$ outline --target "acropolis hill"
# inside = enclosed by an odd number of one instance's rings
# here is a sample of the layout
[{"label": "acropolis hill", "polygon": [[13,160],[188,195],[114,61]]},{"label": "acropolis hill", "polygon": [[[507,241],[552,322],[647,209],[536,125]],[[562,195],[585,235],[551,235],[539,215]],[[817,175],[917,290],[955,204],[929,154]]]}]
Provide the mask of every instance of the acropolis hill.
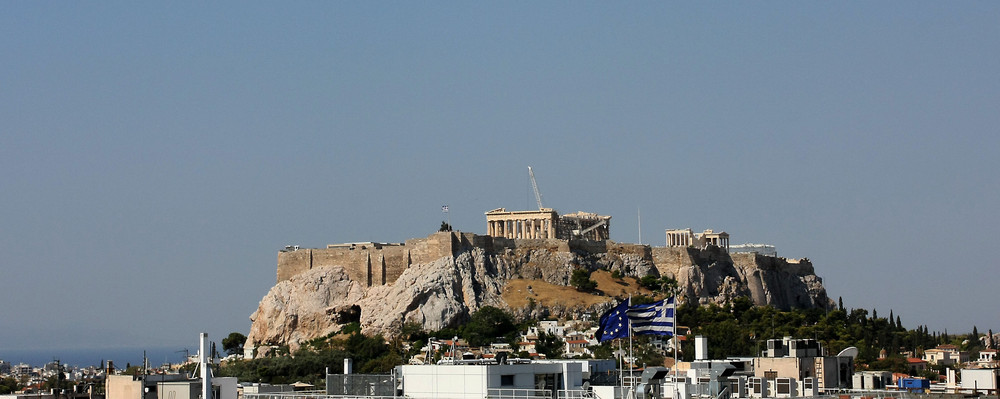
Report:
[{"label": "acropolis hill", "polygon": [[[278,254],[277,283],[254,311],[248,345],[289,345],[294,349],[301,342],[339,330],[345,323],[360,321],[363,332],[393,335],[406,323],[417,323],[430,331],[455,325],[483,306],[503,307],[520,316],[540,318],[574,318],[586,312],[602,312],[616,297],[639,291],[629,278],[656,275],[674,277],[680,288],[679,299],[685,302],[722,303],[736,297],[750,297],[755,304],[784,308],[828,308],[831,303],[809,260],[793,260],[756,253],[729,253],[729,235],[723,232],[692,233],[690,229],[667,231],[667,241],[672,246],[654,247],[650,245],[618,243],[607,239],[609,218],[584,213],[570,214],[580,218],[569,225],[548,209],[524,212],[507,212],[501,208],[487,213],[489,236],[463,232],[439,232],[400,243],[347,243],[312,249],[287,248]],[[627,279],[623,282],[599,285],[597,293],[578,293],[568,287],[572,271],[582,267],[604,277],[617,270]],[[546,296],[544,290],[570,292],[574,294]],[[525,296],[537,298],[531,306],[525,305]],[[514,291],[526,287],[528,292]]]},{"label": "acropolis hill", "polygon": [[[460,232],[438,232],[425,237],[396,244],[367,242],[333,245],[320,249],[304,249],[281,251],[278,255],[277,281],[282,282],[311,269],[327,267],[341,267],[350,279],[366,287],[395,283],[405,270],[474,249],[481,249],[484,253],[492,255],[541,251],[552,253],[582,253],[591,256],[619,258],[623,257],[651,264],[661,276],[676,278],[691,266],[722,261],[741,267],[756,267],[765,270],[779,270],[799,276],[814,275],[814,267],[808,259],[788,259],[761,255],[757,253],[728,253],[722,248],[711,246],[700,248],[689,246],[657,247],[640,244],[617,243],[610,240],[599,241],[554,239],[511,239]],[[771,298],[764,288],[762,280],[754,279],[750,287],[751,298],[758,304],[770,304],[781,308],[824,307],[827,301],[822,300],[818,303],[810,296],[797,295],[793,298]],[[689,293],[682,290],[681,297]]]}]

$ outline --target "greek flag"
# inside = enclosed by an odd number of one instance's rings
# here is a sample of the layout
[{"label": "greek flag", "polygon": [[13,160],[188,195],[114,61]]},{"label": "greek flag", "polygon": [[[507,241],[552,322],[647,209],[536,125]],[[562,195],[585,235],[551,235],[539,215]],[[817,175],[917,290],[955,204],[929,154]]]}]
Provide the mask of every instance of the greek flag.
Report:
[{"label": "greek flag", "polygon": [[441,209],[443,213],[447,213],[449,210],[449,206],[447,205],[443,205],[441,208]]},{"label": "greek flag", "polygon": [[599,342],[603,342],[617,338],[629,337],[628,319],[626,315],[629,309],[630,300],[626,299],[616,306],[603,314],[600,318],[598,330],[595,335]]},{"label": "greek flag", "polygon": [[637,335],[673,335],[675,305],[673,296],[669,298],[648,304],[630,306],[627,312],[627,316],[631,321],[633,333]]}]

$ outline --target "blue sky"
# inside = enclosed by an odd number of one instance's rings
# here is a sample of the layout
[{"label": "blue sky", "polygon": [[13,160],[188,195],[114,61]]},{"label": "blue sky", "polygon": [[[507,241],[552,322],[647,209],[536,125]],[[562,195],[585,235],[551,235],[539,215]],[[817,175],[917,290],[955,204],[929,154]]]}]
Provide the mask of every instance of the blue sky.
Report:
[{"label": "blue sky", "polygon": [[484,233],[486,209],[534,207],[526,167],[533,166],[545,204],[563,212],[589,211],[612,215],[612,240],[639,242],[637,211],[642,211],[642,242],[662,246],[665,228],[715,229],[730,232],[733,243],[770,243],[784,256],[812,259],[832,298],[842,297],[846,306],[899,314],[905,326],[953,332],[1000,330],[996,305],[997,261],[992,251],[1000,197],[996,151],[1000,146],[1000,4],[991,2],[767,3],[566,2],[450,3],[364,2],[101,4],[16,2],[0,16],[0,253],[1,348],[55,347],[193,346],[201,330],[218,340],[232,331],[249,332],[249,316],[274,282],[277,250],[289,243],[313,247],[348,241],[401,241],[430,234],[444,218],[439,206],[449,204],[451,222],[459,230]]}]

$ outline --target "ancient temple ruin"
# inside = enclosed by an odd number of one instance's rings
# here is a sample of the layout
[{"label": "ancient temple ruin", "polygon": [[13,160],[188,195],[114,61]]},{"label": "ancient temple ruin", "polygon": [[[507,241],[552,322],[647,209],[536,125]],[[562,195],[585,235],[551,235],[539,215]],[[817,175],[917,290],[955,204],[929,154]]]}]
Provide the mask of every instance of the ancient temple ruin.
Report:
[{"label": "ancient temple ruin", "polygon": [[599,215],[595,213],[579,212],[561,216],[551,208],[543,208],[531,211],[508,211],[503,207],[486,212],[487,222],[487,236],[515,239],[584,239],[598,241],[610,239],[610,216]]},{"label": "ancient temple ruin", "polygon": [[700,233],[695,233],[689,228],[685,229],[680,229],[666,230],[666,243],[667,247],[687,247],[704,248],[711,245],[726,249],[728,252],[730,238],[729,234],[723,231],[716,234],[712,229],[707,229]]}]

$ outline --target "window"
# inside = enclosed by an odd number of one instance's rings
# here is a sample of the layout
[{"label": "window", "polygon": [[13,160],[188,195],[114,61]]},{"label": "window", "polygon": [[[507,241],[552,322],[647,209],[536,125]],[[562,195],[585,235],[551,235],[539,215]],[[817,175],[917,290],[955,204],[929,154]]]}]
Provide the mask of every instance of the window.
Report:
[{"label": "window", "polygon": [[780,378],[776,380],[776,390],[778,394],[786,394],[786,395],[791,393],[791,379],[787,378]]},{"label": "window", "polygon": [[500,382],[501,386],[514,386],[514,375],[501,375],[501,377]]}]

